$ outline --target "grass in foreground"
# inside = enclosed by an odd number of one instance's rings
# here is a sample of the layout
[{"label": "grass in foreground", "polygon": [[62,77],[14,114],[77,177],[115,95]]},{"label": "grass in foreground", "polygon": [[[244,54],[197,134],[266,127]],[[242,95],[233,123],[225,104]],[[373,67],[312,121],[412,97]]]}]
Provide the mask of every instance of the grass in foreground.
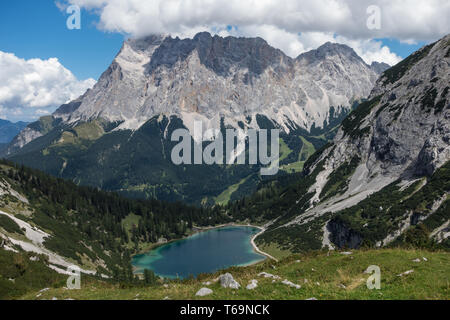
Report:
[{"label": "grass in foreground", "polygon": [[[355,251],[349,255],[344,255],[338,252],[325,253],[317,252],[304,255],[293,255],[278,262],[268,261],[254,266],[242,268],[235,267],[227,269],[242,286],[239,290],[223,289],[218,282],[207,286],[203,282],[212,281],[224,272],[213,275],[200,276],[199,279],[186,280],[182,282],[173,281],[148,287],[131,287],[90,279],[82,278],[82,290],[68,290],[61,288],[52,288],[38,296],[38,292],[26,294],[21,299],[88,299],[157,299],[185,299],[189,300],[206,299],[235,300],[233,299],[298,300],[311,298],[324,299],[450,299],[450,256],[448,252],[430,252],[422,250],[381,249],[379,250]],[[381,290],[368,290],[365,282],[369,276],[363,272],[372,264],[381,267]],[[209,287],[214,293],[203,298],[195,297],[196,292],[203,287]],[[280,280],[258,277],[258,273],[263,271],[280,276]],[[249,291],[244,287],[253,279],[258,279],[258,288]],[[280,282],[285,279],[301,285],[300,289],[291,288]],[[409,270],[415,271],[403,277],[397,275]],[[414,262],[415,259],[420,259],[420,262]]]}]

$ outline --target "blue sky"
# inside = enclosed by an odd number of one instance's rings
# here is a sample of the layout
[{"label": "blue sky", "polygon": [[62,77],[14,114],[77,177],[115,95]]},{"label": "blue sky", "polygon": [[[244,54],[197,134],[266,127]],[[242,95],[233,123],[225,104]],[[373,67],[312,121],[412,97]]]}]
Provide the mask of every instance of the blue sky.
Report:
[{"label": "blue sky", "polygon": [[13,53],[18,57],[26,59],[34,58],[47,59],[53,57],[58,58],[62,65],[73,72],[76,77],[80,79],[92,78],[97,79],[106,69],[120,49],[124,38],[123,34],[103,32],[97,29],[96,24],[99,18],[83,9],[82,16],[82,25],[81,30],[69,30],[66,26],[66,21],[69,15],[60,11],[52,0],[17,0],[13,1],[0,1],[0,51]]},{"label": "blue sky", "polygon": [[388,38],[382,38],[380,39],[375,39],[382,42],[384,46],[385,46],[389,47],[391,51],[395,53],[402,58],[406,58],[408,56],[412,53],[419,49],[427,43],[423,41],[417,41],[417,43],[413,44],[408,44],[400,41],[396,39]]},{"label": "blue sky", "polygon": [[[422,9],[417,7],[416,0],[403,0],[404,8],[400,12],[382,0],[334,0],[342,5],[336,9],[330,8],[327,0],[316,0],[313,6],[309,0],[286,0],[290,7],[279,6],[276,0],[258,2],[250,9],[246,0],[197,0],[197,5],[203,8],[187,7],[184,0],[161,0],[143,1],[125,0],[57,0],[65,5],[76,4],[81,6],[81,30],[69,30],[66,25],[69,14],[59,8],[54,0],[16,0],[12,1],[0,1],[0,117],[13,121],[22,120],[30,121],[52,112],[60,105],[79,96],[94,84],[111,63],[127,36],[139,37],[152,33],[169,33],[175,36],[190,37],[200,31],[208,31],[224,36],[231,35],[252,37],[258,35],[293,58],[302,52],[316,48],[328,40],[348,44],[367,62],[382,61],[394,64],[426,44],[439,38],[449,30],[448,14],[450,7],[445,0],[432,0],[445,4],[432,7],[421,1]],[[373,32],[366,28],[366,6],[378,2],[383,11],[383,29]],[[290,16],[290,10],[296,10],[308,18],[303,21],[293,14],[291,20],[278,18]],[[417,18],[420,12],[426,12],[430,16]]]}]

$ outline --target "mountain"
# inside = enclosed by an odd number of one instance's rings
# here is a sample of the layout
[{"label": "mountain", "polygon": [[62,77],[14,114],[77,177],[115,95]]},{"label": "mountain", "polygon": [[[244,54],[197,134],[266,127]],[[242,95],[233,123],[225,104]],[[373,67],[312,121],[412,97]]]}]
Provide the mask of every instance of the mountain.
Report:
[{"label": "mountain", "polygon": [[28,123],[24,122],[21,122],[13,123],[9,121],[0,119],[0,144],[6,144],[12,141],[15,136],[16,136],[26,127]]},{"label": "mountain", "polygon": [[327,43],[319,48],[293,59],[269,45],[261,38],[212,37],[209,33],[199,33],[192,39],[184,39],[156,36],[126,41],[111,65],[102,75],[95,86],[78,99],[60,107],[52,116],[42,118],[22,131],[2,154],[10,159],[74,181],[78,184],[100,187],[106,190],[117,191],[132,197],[144,197],[175,201],[180,200],[198,204],[226,203],[254,191],[256,185],[261,179],[258,166],[174,166],[170,160],[170,152],[175,144],[170,139],[172,132],[179,128],[186,128],[193,132],[194,121],[202,121],[204,129],[215,128],[223,131],[227,128],[256,129],[281,128],[281,172],[300,172],[306,159],[335,135],[337,126],[358,102],[369,94],[379,75],[380,66],[369,66],[350,48],[344,45]]},{"label": "mountain", "polygon": [[[423,48],[382,74],[369,96],[337,126],[334,138],[305,161],[302,173],[277,176],[260,182],[256,192],[239,200],[208,208],[150,200],[133,200],[95,188],[78,186],[73,183],[3,160],[0,164],[0,297],[5,298],[102,298],[112,296],[135,299],[142,292],[142,298],[195,298],[195,294],[210,279],[215,298],[230,298],[230,292],[213,281],[218,275],[203,275],[200,279],[165,283],[148,274],[143,281],[134,277],[131,267],[131,255],[148,250],[152,246],[192,234],[197,228],[231,223],[256,224],[265,230],[254,239],[259,249],[282,260],[244,268],[229,269],[241,284],[258,279],[259,290],[237,289],[236,296],[243,298],[261,298],[261,292],[273,291],[271,298],[307,298],[322,294],[321,298],[350,297],[381,298],[378,291],[366,289],[363,279],[369,276],[363,270],[375,263],[386,269],[383,279],[388,279],[384,298],[412,298],[441,298],[446,296],[444,279],[448,271],[449,232],[450,214],[450,109],[449,97],[450,35]],[[123,130],[115,131],[98,119],[70,127],[62,118],[47,117],[29,126],[29,130],[48,132],[23,147],[29,157],[65,151],[65,155],[85,149],[97,155],[95,141],[109,137],[112,146],[122,137],[121,144],[130,140],[137,145],[136,150],[159,140],[148,140],[169,125],[168,118],[154,118],[133,132],[133,136],[121,136]],[[79,265],[84,272],[83,289],[69,292],[60,288],[65,285],[63,274],[67,265]],[[305,63],[312,63],[327,53],[318,53],[299,58]],[[322,249],[352,248],[351,252],[309,252]],[[50,145],[41,152],[41,145],[59,138],[59,145]],[[262,278],[261,271],[272,273],[281,278]],[[180,118],[172,118],[171,124],[179,127],[183,125]],[[101,162],[111,157],[102,152]],[[410,270],[414,270],[413,281],[408,277]],[[301,284],[302,290],[288,288]],[[336,271],[344,263],[348,269]],[[291,254],[307,252],[304,256]],[[129,148],[128,159],[133,156]]]},{"label": "mountain", "polygon": [[212,36],[208,33],[200,33],[192,39],[178,39],[154,37],[126,42],[110,67],[101,77],[98,84],[77,103],[69,108],[64,106],[53,115],[70,124],[101,119],[110,123],[121,122],[117,129],[137,129],[156,115],[176,116],[182,120],[184,125],[192,131],[194,118],[204,120],[208,127],[220,128],[220,120],[224,119],[224,124],[236,128],[241,121],[245,127],[256,127],[256,114],[264,115],[275,122],[288,132],[294,126],[310,130],[314,123],[320,129],[328,119],[330,106],[335,106],[337,113],[343,107],[349,108],[352,102],[367,96],[378,76],[352,49],[346,46],[328,43],[308,54],[301,55],[296,59],[291,59],[279,50],[271,47],[261,38],[252,39]]},{"label": "mountain", "polygon": [[381,63],[374,61],[373,63],[372,61],[371,67],[374,71],[380,74],[382,73],[391,67],[391,66],[385,63]]},{"label": "mountain", "polygon": [[272,221],[265,232],[255,241],[262,246],[273,247],[276,242],[279,250],[300,251],[327,247],[350,248],[387,246],[403,243],[430,245],[437,242],[449,247],[450,194],[450,110],[449,106],[450,44],[450,34],[442,39],[419,50],[382,74],[367,100],[359,105],[341,124],[333,141],[312,156],[306,163],[303,178],[274,181],[271,185],[262,186],[257,194],[247,199],[243,208],[234,210],[233,217],[251,216],[254,221]]}]

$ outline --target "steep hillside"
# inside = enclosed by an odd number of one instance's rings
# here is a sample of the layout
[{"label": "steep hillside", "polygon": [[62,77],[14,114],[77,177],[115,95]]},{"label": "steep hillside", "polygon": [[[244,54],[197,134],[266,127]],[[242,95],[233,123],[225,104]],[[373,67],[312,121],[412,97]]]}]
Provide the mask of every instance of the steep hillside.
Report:
[{"label": "steep hillside", "polygon": [[134,197],[155,198],[172,201],[182,200],[191,203],[209,205],[228,202],[255,191],[255,186],[261,179],[258,166],[174,166],[170,160],[170,153],[174,144],[170,139],[172,132],[179,128],[186,128],[193,132],[194,121],[202,121],[204,130],[214,128],[223,131],[227,128],[260,129],[281,128],[281,173],[301,172],[307,158],[335,136],[336,128],[356,103],[369,94],[380,72],[387,67],[382,64],[367,65],[350,47],[328,43],[295,59],[270,46],[261,38],[254,39],[212,36],[207,33],[201,33],[191,39],[152,36],[144,39],[127,41],[111,65],[94,87],[78,99],[60,107],[54,114],[28,126],[2,153],[10,159],[63,178],[70,179],[78,184],[98,187]]},{"label": "steep hillside", "polygon": [[435,242],[448,247],[449,242],[450,140],[449,76],[450,72],[450,35],[439,41],[423,48],[392,68],[383,73],[367,101],[363,103],[343,121],[333,142],[312,156],[305,165],[304,177],[297,181],[291,181],[289,187],[276,190],[275,196],[264,197],[264,190],[247,201],[247,206],[236,211],[235,215],[250,215],[256,220],[272,220],[268,230],[256,240],[260,245],[274,248],[274,242],[278,243],[278,250],[299,251],[324,247],[338,247],[385,246],[401,242],[416,241],[425,246]]}]

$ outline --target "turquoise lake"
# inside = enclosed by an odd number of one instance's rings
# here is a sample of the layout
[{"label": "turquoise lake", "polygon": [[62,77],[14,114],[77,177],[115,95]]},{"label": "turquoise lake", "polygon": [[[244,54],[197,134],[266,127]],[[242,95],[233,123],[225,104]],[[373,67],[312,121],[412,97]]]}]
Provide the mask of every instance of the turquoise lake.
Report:
[{"label": "turquoise lake", "polygon": [[147,253],[134,256],[132,260],[132,264],[136,269],[135,273],[142,273],[144,269],[150,269],[157,275],[168,278],[186,278],[191,275],[196,276],[202,273],[210,273],[233,266],[243,266],[264,260],[265,256],[255,252],[251,244],[251,238],[260,230],[254,227],[238,226],[230,226],[210,230],[198,233],[185,239],[169,243],[153,250]]}]

